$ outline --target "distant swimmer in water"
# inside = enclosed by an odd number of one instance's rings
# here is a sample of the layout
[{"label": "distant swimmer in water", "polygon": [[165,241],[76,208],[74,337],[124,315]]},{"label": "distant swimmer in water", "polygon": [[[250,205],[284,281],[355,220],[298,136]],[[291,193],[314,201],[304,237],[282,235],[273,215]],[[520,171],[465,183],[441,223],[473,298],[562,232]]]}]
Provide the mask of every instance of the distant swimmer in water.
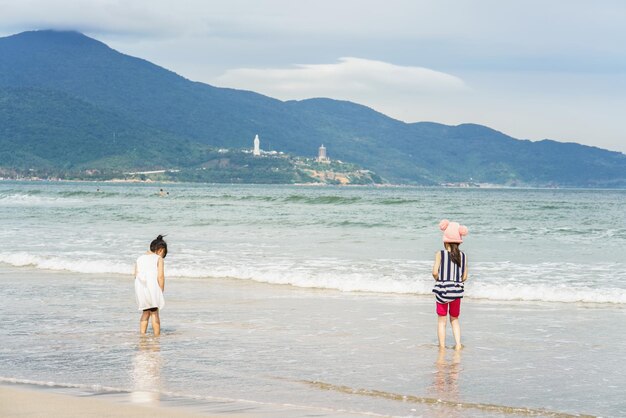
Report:
[{"label": "distant swimmer in water", "polygon": [[[162,197],[166,196],[166,192],[161,188],[159,192],[159,196]],[[169,194],[168,192],[167,194]]]},{"label": "distant swimmer in water", "polygon": [[435,255],[435,261],[431,272],[436,282],[432,291],[436,297],[436,310],[438,317],[438,340],[440,349],[445,348],[446,327],[448,312],[455,343],[455,349],[462,349],[461,334],[459,319],[461,299],[464,293],[464,283],[468,278],[467,258],[464,252],[459,251],[459,246],[463,241],[462,237],[468,234],[468,227],[446,220],[442,220],[439,225],[443,233],[444,250],[438,251]]},{"label": "distant swimmer in water", "polygon": [[146,334],[150,319],[155,337],[160,335],[160,321],[159,312],[164,307],[165,303],[163,295],[165,282],[164,271],[164,259],[167,254],[167,243],[163,240],[163,236],[161,234],[151,242],[149,249],[145,254],[137,258],[134,270],[136,299],[138,308],[142,313],[140,320],[140,334]]}]

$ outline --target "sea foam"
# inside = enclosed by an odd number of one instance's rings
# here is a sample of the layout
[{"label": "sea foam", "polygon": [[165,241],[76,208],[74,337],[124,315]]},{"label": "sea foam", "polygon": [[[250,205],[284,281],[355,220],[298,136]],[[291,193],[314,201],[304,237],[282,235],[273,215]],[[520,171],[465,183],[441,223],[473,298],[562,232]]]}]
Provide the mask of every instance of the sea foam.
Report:
[{"label": "sea foam", "polygon": [[[202,279],[227,278],[306,288],[326,289],[344,292],[367,292],[399,294],[432,295],[433,280],[430,274],[431,261],[401,262],[397,260],[373,260],[369,262],[351,263],[347,260],[299,260],[277,259],[263,262],[241,259],[238,263],[233,260],[223,260],[223,264],[214,259],[198,261],[197,256],[187,258],[180,256],[178,260],[166,260],[166,277],[178,279]],[[584,276],[572,277],[568,282],[552,283],[541,278],[552,269],[558,272],[557,267],[547,264],[532,266],[508,263],[474,263],[471,278],[466,284],[465,297],[498,301],[528,301],[626,304],[626,288],[599,286],[586,280]],[[96,260],[57,256],[47,256],[19,252],[15,253],[0,253],[0,262],[11,266],[89,274],[133,274],[132,260],[122,263],[102,257]],[[598,266],[593,273],[599,283],[604,281],[601,276],[610,274],[612,266]],[[566,266],[569,271],[577,271],[576,266]]]}]

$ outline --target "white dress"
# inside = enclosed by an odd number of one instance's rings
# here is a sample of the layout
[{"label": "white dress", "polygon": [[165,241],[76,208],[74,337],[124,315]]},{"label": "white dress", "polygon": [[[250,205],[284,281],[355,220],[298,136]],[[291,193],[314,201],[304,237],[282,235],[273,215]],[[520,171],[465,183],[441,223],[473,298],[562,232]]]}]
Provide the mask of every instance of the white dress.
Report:
[{"label": "white dress", "polygon": [[162,291],[157,281],[158,269],[158,262],[159,256],[156,254],[145,254],[137,258],[136,265],[135,289],[137,304],[140,311],[156,307],[160,310],[164,307],[165,303]]}]

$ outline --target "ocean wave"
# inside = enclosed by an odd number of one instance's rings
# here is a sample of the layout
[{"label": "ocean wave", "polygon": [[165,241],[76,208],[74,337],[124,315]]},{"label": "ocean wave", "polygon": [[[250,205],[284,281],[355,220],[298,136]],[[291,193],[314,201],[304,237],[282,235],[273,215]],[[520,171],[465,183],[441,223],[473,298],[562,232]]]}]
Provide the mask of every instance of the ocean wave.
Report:
[{"label": "ocean wave", "polygon": [[9,189],[5,189],[1,194],[0,192],[0,196],[7,195],[15,194],[32,195],[39,195],[44,193],[44,191],[39,189]]},{"label": "ocean wave", "polygon": [[241,195],[237,196],[233,195],[222,195],[221,198],[224,199],[229,199],[241,201],[250,201],[248,200],[257,201],[271,202],[274,201],[279,200],[279,198],[275,196],[260,195]]},{"label": "ocean wave", "polygon": [[595,303],[602,304],[606,303],[617,304],[626,304],[626,290],[617,288],[606,288],[600,289],[582,286],[574,286],[563,284],[520,285],[519,283],[497,284],[473,283],[466,292],[467,297],[480,299],[510,301],[545,302],[582,303]]},{"label": "ocean wave", "polygon": [[[262,262],[242,259],[230,261],[221,254],[212,259],[198,260],[196,256],[181,257],[178,261],[167,265],[166,275],[173,278],[206,279],[227,278],[304,288],[328,289],[344,292],[368,292],[394,294],[432,295],[433,281],[429,274],[431,262],[423,261],[374,260],[369,262],[353,263],[347,260],[314,260],[302,261],[282,259]],[[498,263],[474,263],[472,279],[467,282],[465,295],[470,298],[501,301],[552,302],[565,302],[626,304],[626,289],[604,284],[615,283],[602,278],[611,275],[614,270],[611,266],[598,266],[591,274],[598,277],[594,283],[586,283],[584,276],[575,276],[582,266],[574,265],[543,264],[532,266],[515,265],[506,262]],[[36,255],[19,252],[15,253],[0,253],[0,262],[12,266],[90,274],[132,274],[132,259],[127,264],[101,258],[96,260],[66,257]],[[565,278],[560,283],[542,281],[544,276],[555,277],[550,271],[564,274],[568,271],[572,272],[569,279]]]},{"label": "ocean wave", "polygon": [[383,205],[396,205],[409,204],[420,203],[421,201],[417,199],[394,198],[388,198],[390,199],[383,199],[376,202],[377,203]]},{"label": "ocean wave", "polygon": [[396,225],[391,225],[383,223],[377,222],[364,222],[358,221],[344,220],[337,222],[326,222],[326,226],[343,227],[366,228],[390,227],[394,227]]},{"label": "ocean wave", "polygon": [[68,383],[49,381],[45,381],[28,379],[24,379],[0,376],[0,383],[4,383],[44,387],[55,388],[78,389],[84,390],[95,393],[123,393],[131,391],[128,389],[106,386],[95,384],[88,384]]},{"label": "ocean wave", "polygon": [[[8,194],[0,194],[0,204],[7,206],[28,206],[47,205],[60,203],[63,199],[53,196],[46,196],[39,193],[10,193]],[[70,201],[64,198],[64,203],[76,203],[76,201]]]},{"label": "ocean wave", "polygon": [[348,197],[332,195],[315,196],[305,195],[290,195],[283,199],[284,202],[293,203],[299,203],[321,205],[337,205],[354,204],[359,202],[363,199],[359,197]]},{"label": "ocean wave", "polygon": [[44,270],[65,271],[88,274],[105,274],[109,273],[118,274],[130,274],[132,271],[132,265],[128,266],[122,264],[100,260],[86,260],[58,257],[52,257],[30,254],[23,252],[15,253],[0,253],[0,263],[2,263],[17,267],[29,267]]},{"label": "ocean wave", "polygon": [[115,192],[95,191],[97,190],[89,191],[76,190],[70,191],[63,191],[51,193],[40,190],[32,190],[12,191],[11,190],[0,193],[0,204],[7,205],[27,205],[79,203],[85,201],[85,197],[102,199],[120,196],[126,197],[126,194]]},{"label": "ocean wave", "polygon": [[81,203],[97,199],[127,199],[153,197],[158,197],[158,194],[152,190],[142,190],[136,193],[128,192],[122,192],[107,190],[101,190],[99,191],[94,188],[93,190],[66,190],[51,192],[39,190],[22,190],[18,191],[10,190],[6,190],[0,193],[0,204],[5,205],[31,205],[62,204]]},{"label": "ocean wave", "polygon": [[222,194],[220,195],[198,195],[183,197],[192,200],[210,201],[211,200],[242,201],[275,202],[282,203],[295,203],[317,205],[333,205],[352,204],[360,202],[363,198],[359,197],[348,197],[332,195],[324,195],[318,196],[295,194],[285,196],[277,195],[266,195],[244,194],[239,195],[229,194]]},{"label": "ocean wave", "polygon": [[127,197],[131,197],[136,195],[128,193],[123,193],[107,191],[100,191],[94,190],[90,191],[80,190],[76,190],[74,191],[67,191],[59,192],[58,195],[65,197],[94,197],[103,198],[120,196]]}]

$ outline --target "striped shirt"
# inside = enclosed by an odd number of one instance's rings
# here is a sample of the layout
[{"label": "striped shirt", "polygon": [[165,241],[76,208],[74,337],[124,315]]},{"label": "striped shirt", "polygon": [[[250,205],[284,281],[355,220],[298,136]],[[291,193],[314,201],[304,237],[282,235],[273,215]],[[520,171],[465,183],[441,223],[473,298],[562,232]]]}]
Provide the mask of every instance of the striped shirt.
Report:
[{"label": "striped shirt", "polygon": [[441,250],[441,259],[439,269],[439,277],[432,291],[436,296],[436,300],[440,303],[447,303],[463,297],[464,289],[464,284],[462,279],[466,266],[466,257],[464,253],[460,251],[461,259],[461,267],[452,261],[450,252],[446,250]]}]

